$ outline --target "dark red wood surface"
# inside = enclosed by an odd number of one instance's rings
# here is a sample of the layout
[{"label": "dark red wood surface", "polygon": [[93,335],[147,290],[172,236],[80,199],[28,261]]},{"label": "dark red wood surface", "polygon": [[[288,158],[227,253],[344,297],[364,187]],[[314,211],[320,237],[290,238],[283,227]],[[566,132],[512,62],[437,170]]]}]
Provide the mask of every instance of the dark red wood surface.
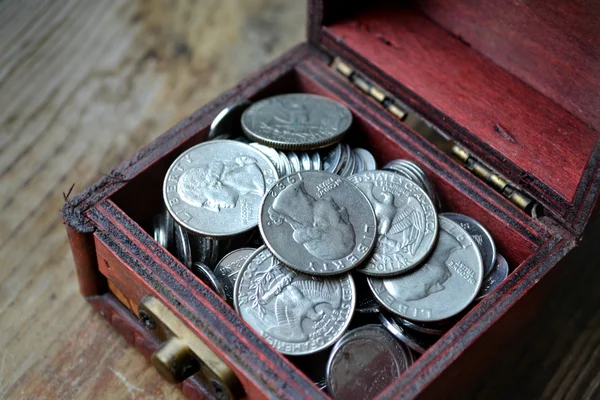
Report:
[{"label": "dark red wood surface", "polygon": [[[342,43],[421,98],[473,136],[518,167],[541,181],[569,203],[573,200],[577,187],[599,135],[554,103],[499,67],[416,11],[400,7],[382,6],[328,26],[323,29],[335,42]],[[515,182],[520,183],[526,178],[515,176]],[[459,137],[464,142],[468,137]]]},{"label": "dark red wood surface", "polygon": [[547,97],[553,100],[597,131],[600,127],[600,2],[593,0],[563,1],[557,0],[537,0],[522,2],[503,0],[460,0],[456,1],[420,0],[418,5],[429,17],[495,63],[521,79]]}]

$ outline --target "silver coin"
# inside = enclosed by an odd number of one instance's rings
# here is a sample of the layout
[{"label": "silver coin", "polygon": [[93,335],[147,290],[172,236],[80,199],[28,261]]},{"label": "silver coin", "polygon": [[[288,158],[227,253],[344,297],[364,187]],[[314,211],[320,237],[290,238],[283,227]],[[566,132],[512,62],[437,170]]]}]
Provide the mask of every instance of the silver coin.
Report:
[{"label": "silver coin", "polygon": [[216,277],[210,269],[209,267],[204,264],[198,262],[194,262],[191,269],[193,273],[218,295],[222,298],[226,300],[226,293],[224,288],[220,281]]},{"label": "silver coin", "polygon": [[211,243],[210,254],[207,264],[211,269],[215,267],[219,259],[220,249],[220,241],[215,239],[209,239]]},{"label": "silver coin", "polygon": [[410,365],[412,358],[408,349],[385,329],[380,325],[366,325],[346,333],[335,346],[330,355],[327,366],[327,385],[330,395],[335,399],[367,399],[374,398],[390,384],[396,380]]},{"label": "silver coin", "polygon": [[249,143],[249,145],[255,148],[265,155],[273,164],[276,168],[280,176],[284,176],[284,171],[282,171],[281,160],[280,160],[278,151],[274,149],[255,142]]},{"label": "silver coin", "polygon": [[231,252],[226,255],[219,261],[214,270],[214,275],[221,283],[224,289],[225,294],[225,298],[229,303],[233,303],[234,289],[238,274],[243,265],[250,255],[257,250],[254,248],[241,248]]},{"label": "silver coin", "polygon": [[309,154],[305,152],[301,152],[299,155],[300,160],[302,165],[302,170],[307,171],[311,170],[315,170],[313,167],[313,163],[311,158]]},{"label": "silver coin", "polygon": [[484,277],[488,275],[491,272],[495,265],[496,259],[496,249],[494,241],[491,235],[484,226],[471,217],[462,214],[454,213],[442,213],[442,215],[450,219],[460,225],[474,240],[481,253],[484,264]]},{"label": "silver coin", "polygon": [[323,169],[322,161],[320,155],[317,151],[313,151],[310,156],[311,157],[312,165],[312,169],[318,171]]},{"label": "silver coin", "polygon": [[265,243],[277,258],[289,266],[301,272],[317,275],[332,275],[348,271],[362,262],[370,253],[375,243],[376,220],[374,211],[366,196],[353,184],[344,178],[326,172],[316,171],[308,171],[290,175],[279,180],[265,196],[261,205],[259,216],[259,228]]},{"label": "silver coin", "polygon": [[211,124],[208,139],[214,139],[221,135],[225,135],[229,136],[234,135],[238,135],[242,133],[241,128],[241,118],[242,114],[251,103],[244,101],[238,103],[229,105],[222,110],[215,118]]},{"label": "silver coin", "polygon": [[439,215],[439,235],[437,243],[432,253],[422,266],[402,276],[381,279],[373,277],[368,277],[369,284],[376,298],[381,305],[393,313],[407,319],[424,322],[444,320],[458,314],[468,306],[475,298],[481,287],[483,278],[483,264],[481,256],[476,244],[469,234],[456,223],[445,217]]},{"label": "silver coin", "polygon": [[188,268],[191,268],[192,262],[192,256],[191,247],[188,234],[180,225],[175,223],[174,226],[173,249],[173,255],[184,265]]},{"label": "silver coin", "polygon": [[376,314],[380,312],[380,305],[375,299],[367,282],[365,275],[358,273],[353,273],[352,275],[356,288],[357,296],[355,309],[355,313],[368,315],[371,314]]},{"label": "silver coin", "polygon": [[284,173],[279,176],[281,177],[286,176],[291,174],[292,172],[293,174],[293,168],[291,163],[286,154],[280,151],[278,151],[281,164],[283,168]]},{"label": "silver coin", "polygon": [[353,172],[351,173],[354,174],[366,171],[366,168],[365,163],[362,157],[353,149],[353,152],[352,152],[355,163],[355,167]]},{"label": "silver coin", "polygon": [[405,327],[414,331],[429,335],[438,336],[442,336],[449,328],[449,326],[445,326],[434,324],[426,324],[414,322],[400,317],[395,317],[391,316],[388,318],[393,318],[397,323]]},{"label": "silver coin", "polygon": [[303,170],[300,160],[298,156],[295,152],[290,151],[286,153],[286,155],[292,167],[292,173],[299,172]]},{"label": "silver coin", "polygon": [[403,343],[412,350],[419,354],[423,353],[434,344],[437,339],[436,336],[422,334],[405,328],[399,325],[393,318],[382,313],[379,317],[382,324],[394,337]]},{"label": "silver coin", "polygon": [[377,165],[376,161],[374,157],[368,150],[361,148],[355,148],[354,151],[356,153],[362,158],[365,165],[365,170],[370,171],[375,170],[377,169]]},{"label": "silver coin", "polygon": [[324,171],[336,174],[338,172],[344,147],[339,143],[333,146],[325,157],[323,163],[323,169]]},{"label": "silver coin", "polygon": [[167,248],[168,242],[166,228],[164,221],[164,215],[158,214],[153,217],[153,238],[158,244],[164,248]]},{"label": "silver coin", "polygon": [[251,255],[241,269],[234,290],[234,305],[236,310],[247,323],[251,326],[279,352],[289,355],[302,355],[315,353],[328,347],[337,341],[350,323],[354,310],[356,293],[353,281],[349,274],[328,278],[311,276],[298,273],[282,264],[264,245]]},{"label": "silver coin", "polygon": [[352,150],[348,144],[342,144],[346,148],[344,152],[344,157],[342,161],[342,166],[338,174],[343,177],[347,177],[351,175],[354,169],[355,163]]},{"label": "silver coin", "polygon": [[297,93],[280,95],[267,98],[252,104],[243,114],[241,120],[243,129],[247,136],[251,139],[278,149],[287,150],[305,150],[321,148],[340,141],[352,123],[352,115],[348,108],[338,102],[322,96],[307,94]]},{"label": "silver coin", "polygon": [[277,169],[261,152],[246,144],[228,140],[206,142],[195,146],[182,153],[172,164],[166,174],[163,187],[163,197],[168,210],[175,220],[187,230],[197,234],[218,238],[230,237],[250,230],[257,225],[260,202],[264,194],[277,179]]},{"label": "silver coin", "polygon": [[497,287],[508,277],[509,271],[509,267],[507,262],[503,256],[497,253],[496,258],[495,266],[487,277],[485,277],[483,282],[482,287],[477,296],[477,301],[482,299],[493,291]]},{"label": "silver coin", "polygon": [[418,185],[392,172],[386,171],[367,171],[347,178],[353,183],[368,197],[375,211],[377,218],[378,233],[376,246],[371,256],[359,270],[367,275],[380,276],[390,276],[409,271],[422,263],[435,247],[438,231],[438,218],[432,201]]}]

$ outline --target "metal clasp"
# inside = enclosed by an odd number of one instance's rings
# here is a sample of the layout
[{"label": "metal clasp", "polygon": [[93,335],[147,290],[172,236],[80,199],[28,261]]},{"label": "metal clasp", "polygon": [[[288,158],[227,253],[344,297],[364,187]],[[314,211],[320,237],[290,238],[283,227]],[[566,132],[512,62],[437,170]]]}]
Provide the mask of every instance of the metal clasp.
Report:
[{"label": "metal clasp", "polygon": [[159,373],[169,382],[178,383],[193,375],[197,376],[204,384],[207,389],[218,399],[235,399],[243,396],[244,392],[242,386],[234,372],[199,338],[156,297],[146,295],[138,305],[140,318],[146,327],[154,332],[159,339],[163,340],[163,344],[152,354],[152,363]]}]

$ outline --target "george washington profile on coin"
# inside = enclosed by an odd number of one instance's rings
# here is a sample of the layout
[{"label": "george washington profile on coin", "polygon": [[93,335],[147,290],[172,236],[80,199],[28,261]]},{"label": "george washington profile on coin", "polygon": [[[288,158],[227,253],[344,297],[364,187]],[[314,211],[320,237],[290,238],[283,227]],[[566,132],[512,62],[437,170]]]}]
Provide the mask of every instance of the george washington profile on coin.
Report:
[{"label": "george washington profile on coin", "polygon": [[177,189],[182,200],[191,205],[204,208],[219,213],[223,208],[234,208],[241,195],[252,194],[263,195],[265,191],[265,183],[263,175],[254,158],[246,156],[239,156],[231,161],[218,161],[202,165],[186,170],[180,177]]},{"label": "george washington profile on coin", "polygon": [[451,254],[455,251],[462,249],[460,242],[450,235],[442,231],[443,239],[439,240],[433,256],[428,259],[426,263],[412,273],[413,280],[398,280],[398,289],[399,297],[407,301],[413,301],[423,299],[435,293],[445,290],[444,284],[452,275],[446,263]]},{"label": "george washington profile on coin", "polygon": [[268,210],[271,221],[276,225],[286,222],[293,228],[293,238],[295,242],[302,245],[314,256],[327,260],[339,259],[351,253],[355,243],[355,233],[349,218],[348,212],[345,208],[338,205],[333,198],[328,197],[317,199],[306,193],[303,180],[291,185],[276,199]]},{"label": "george washington profile on coin", "polygon": [[188,149],[178,156],[168,169],[163,182],[163,196],[167,209],[178,224],[191,233],[214,238],[228,238],[250,230],[257,226],[260,203],[266,191],[278,179],[277,170],[270,160],[259,151],[245,143],[228,140],[214,140],[202,143]]}]

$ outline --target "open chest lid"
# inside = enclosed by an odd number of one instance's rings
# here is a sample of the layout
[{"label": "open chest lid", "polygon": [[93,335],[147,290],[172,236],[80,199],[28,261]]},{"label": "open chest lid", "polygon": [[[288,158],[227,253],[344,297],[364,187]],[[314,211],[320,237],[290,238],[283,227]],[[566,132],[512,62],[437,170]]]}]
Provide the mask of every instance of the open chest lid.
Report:
[{"label": "open chest lid", "polygon": [[577,235],[582,233],[596,203],[599,186],[598,173],[600,154],[600,5],[590,0],[575,2],[534,0],[529,2],[460,0],[449,2],[434,0],[400,2],[396,1],[373,1],[309,0],[309,42],[334,57],[338,57],[446,134],[476,157],[543,205],[555,219]]}]

